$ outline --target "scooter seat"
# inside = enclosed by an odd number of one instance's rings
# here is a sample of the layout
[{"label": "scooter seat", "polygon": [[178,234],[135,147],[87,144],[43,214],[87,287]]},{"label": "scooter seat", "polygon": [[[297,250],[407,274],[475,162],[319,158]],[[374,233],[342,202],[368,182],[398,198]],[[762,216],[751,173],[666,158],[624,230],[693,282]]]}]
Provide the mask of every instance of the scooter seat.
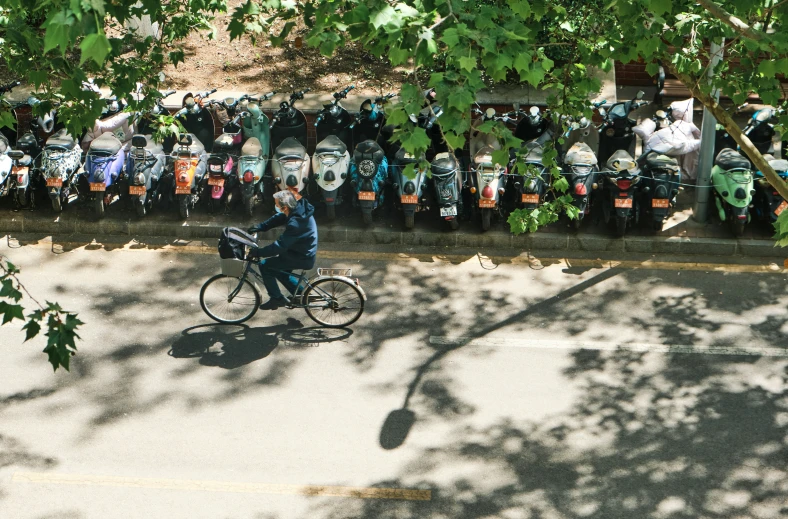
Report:
[{"label": "scooter seat", "polygon": [[56,133],[49,137],[46,142],[45,146],[49,147],[54,146],[60,147],[64,148],[68,150],[72,150],[76,146],[76,142],[74,138],[70,135],[69,135],[65,129],[61,129]]},{"label": "scooter seat", "polygon": [[452,174],[458,169],[459,165],[454,155],[444,152],[436,155],[431,164],[431,169],[433,176],[442,176]]},{"label": "scooter seat", "polygon": [[679,166],[678,161],[673,157],[671,157],[657,153],[649,153],[645,160],[645,166],[649,169],[663,169],[678,170]]},{"label": "scooter seat", "polygon": [[[190,153],[194,154],[201,155],[205,152],[205,148],[202,142],[193,134],[189,134],[191,137],[192,142],[190,146],[186,147]],[[183,148],[178,144],[176,144],[174,150],[176,154],[182,153],[179,151]]]},{"label": "scooter seat", "polygon": [[276,149],[274,155],[274,159],[280,159],[291,156],[303,157],[306,153],[305,147],[294,137],[288,137],[282,141],[282,142]]},{"label": "scooter seat", "polygon": [[715,160],[715,165],[716,165],[725,170],[738,169],[750,169],[750,162],[738,152],[730,148],[725,148],[719,152]]},{"label": "scooter seat", "polygon": [[360,164],[362,160],[371,160],[376,164],[380,164],[385,157],[385,153],[378,143],[372,140],[366,140],[357,145],[354,151],[353,160],[356,164]]},{"label": "scooter seat", "polygon": [[494,150],[491,146],[484,146],[475,154],[473,158],[473,162],[478,165],[483,165],[492,166],[492,154]]},{"label": "scooter seat", "polygon": [[112,133],[106,132],[90,142],[89,149],[92,152],[98,152],[103,154],[114,155],[120,151],[122,144]]},{"label": "scooter seat", "polygon": [[535,139],[524,144],[521,150],[524,155],[524,161],[527,163],[537,163],[541,164],[543,160],[543,148]]},{"label": "scooter seat", "polygon": [[410,164],[417,163],[418,159],[412,155],[407,152],[404,148],[399,148],[396,152],[395,159],[398,164]]},{"label": "scooter seat", "polygon": [[225,133],[217,137],[214,141],[213,152],[218,152],[227,151],[233,148],[234,135]]},{"label": "scooter seat", "polygon": [[262,156],[262,147],[260,141],[255,137],[249,137],[243,145],[241,152],[242,156]]},{"label": "scooter seat", "polygon": [[596,156],[590,147],[585,143],[579,142],[576,143],[568,150],[564,159],[564,163],[571,166],[574,165],[596,165],[598,161]]},{"label": "scooter seat", "polygon": [[347,147],[344,142],[334,135],[329,135],[318,144],[315,150],[315,154],[328,154],[336,152],[343,156],[347,151]]},{"label": "scooter seat", "polygon": [[618,171],[626,170],[632,172],[633,172],[639,169],[636,163],[628,152],[624,150],[616,150],[609,158],[606,164],[607,170]]}]

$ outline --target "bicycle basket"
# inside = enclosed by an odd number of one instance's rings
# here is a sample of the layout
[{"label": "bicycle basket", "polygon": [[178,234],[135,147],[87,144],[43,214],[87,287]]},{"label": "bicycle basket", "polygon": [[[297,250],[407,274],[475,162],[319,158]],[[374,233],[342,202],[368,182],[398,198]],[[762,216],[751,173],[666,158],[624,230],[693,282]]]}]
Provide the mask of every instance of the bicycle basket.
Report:
[{"label": "bicycle basket", "polygon": [[334,268],[318,268],[317,271],[318,276],[324,276],[331,277],[335,276],[350,277],[352,276],[352,269]]},{"label": "bicycle basket", "polygon": [[223,229],[222,234],[218,243],[218,251],[221,259],[231,259],[242,260],[245,256],[245,247],[252,247],[256,246],[256,242],[253,236],[237,228],[228,227]]},{"label": "bicycle basket", "polygon": [[237,277],[241,277],[243,274],[246,267],[246,262],[242,260],[231,258],[224,258],[220,260],[222,274],[226,276]]}]

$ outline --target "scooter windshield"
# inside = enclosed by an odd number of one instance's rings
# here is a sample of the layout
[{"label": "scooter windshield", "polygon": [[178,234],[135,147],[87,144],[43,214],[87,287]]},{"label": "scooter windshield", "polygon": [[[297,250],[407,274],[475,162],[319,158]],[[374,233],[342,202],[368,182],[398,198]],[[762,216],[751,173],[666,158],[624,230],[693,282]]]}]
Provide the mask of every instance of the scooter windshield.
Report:
[{"label": "scooter windshield", "polygon": [[628,116],[628,112],[627,105],[629,103],[618,103],[609,109],[608,113],[611,119],[624,118]]}]

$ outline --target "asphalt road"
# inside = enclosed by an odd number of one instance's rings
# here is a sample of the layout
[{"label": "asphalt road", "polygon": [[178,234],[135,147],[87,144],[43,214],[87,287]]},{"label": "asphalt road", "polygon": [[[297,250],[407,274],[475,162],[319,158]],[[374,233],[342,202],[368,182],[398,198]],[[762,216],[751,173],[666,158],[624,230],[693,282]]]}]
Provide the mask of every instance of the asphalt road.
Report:
[{"label": "asphalt road", "polygon": [[200,310],[197,294],[203,281],[218,271],[218,257],[184,248],[79,247],[21,244],[3,239],[0,251],[21,267],[26,286],[39,299],[56,300],[86,321],[71,372],[51,373],[40,338],[24,345],[17,325],[0,327],[0,517],[12,519],[203,518],[219,519],[580,518],[779,518],[788,515],[788,278],[783,266],[754,262],[720,265],[704,260],[634,257],[611,263],[592,258],[492,258],[471,253],[446,256],[425,249],[324,251],[319,265],[351,266],[369,295],[367,311],[352,329],[334,331],[317,328],[301,310],[262,311],[246,326],[214,326]]}]

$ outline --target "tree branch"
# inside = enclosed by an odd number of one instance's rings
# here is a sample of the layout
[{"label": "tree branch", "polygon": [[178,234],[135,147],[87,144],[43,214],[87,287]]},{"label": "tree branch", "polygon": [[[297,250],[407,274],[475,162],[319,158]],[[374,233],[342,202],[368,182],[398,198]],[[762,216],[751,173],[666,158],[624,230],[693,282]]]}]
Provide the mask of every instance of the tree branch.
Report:
[{"label": "tree branch", "polygon": [[768,37],[763,33],[754,30],[739,18],[725,11],[722,7],[710,0],[696,0],[700,5],[721,21],[743,35],[756,41],[768,41]]}]

